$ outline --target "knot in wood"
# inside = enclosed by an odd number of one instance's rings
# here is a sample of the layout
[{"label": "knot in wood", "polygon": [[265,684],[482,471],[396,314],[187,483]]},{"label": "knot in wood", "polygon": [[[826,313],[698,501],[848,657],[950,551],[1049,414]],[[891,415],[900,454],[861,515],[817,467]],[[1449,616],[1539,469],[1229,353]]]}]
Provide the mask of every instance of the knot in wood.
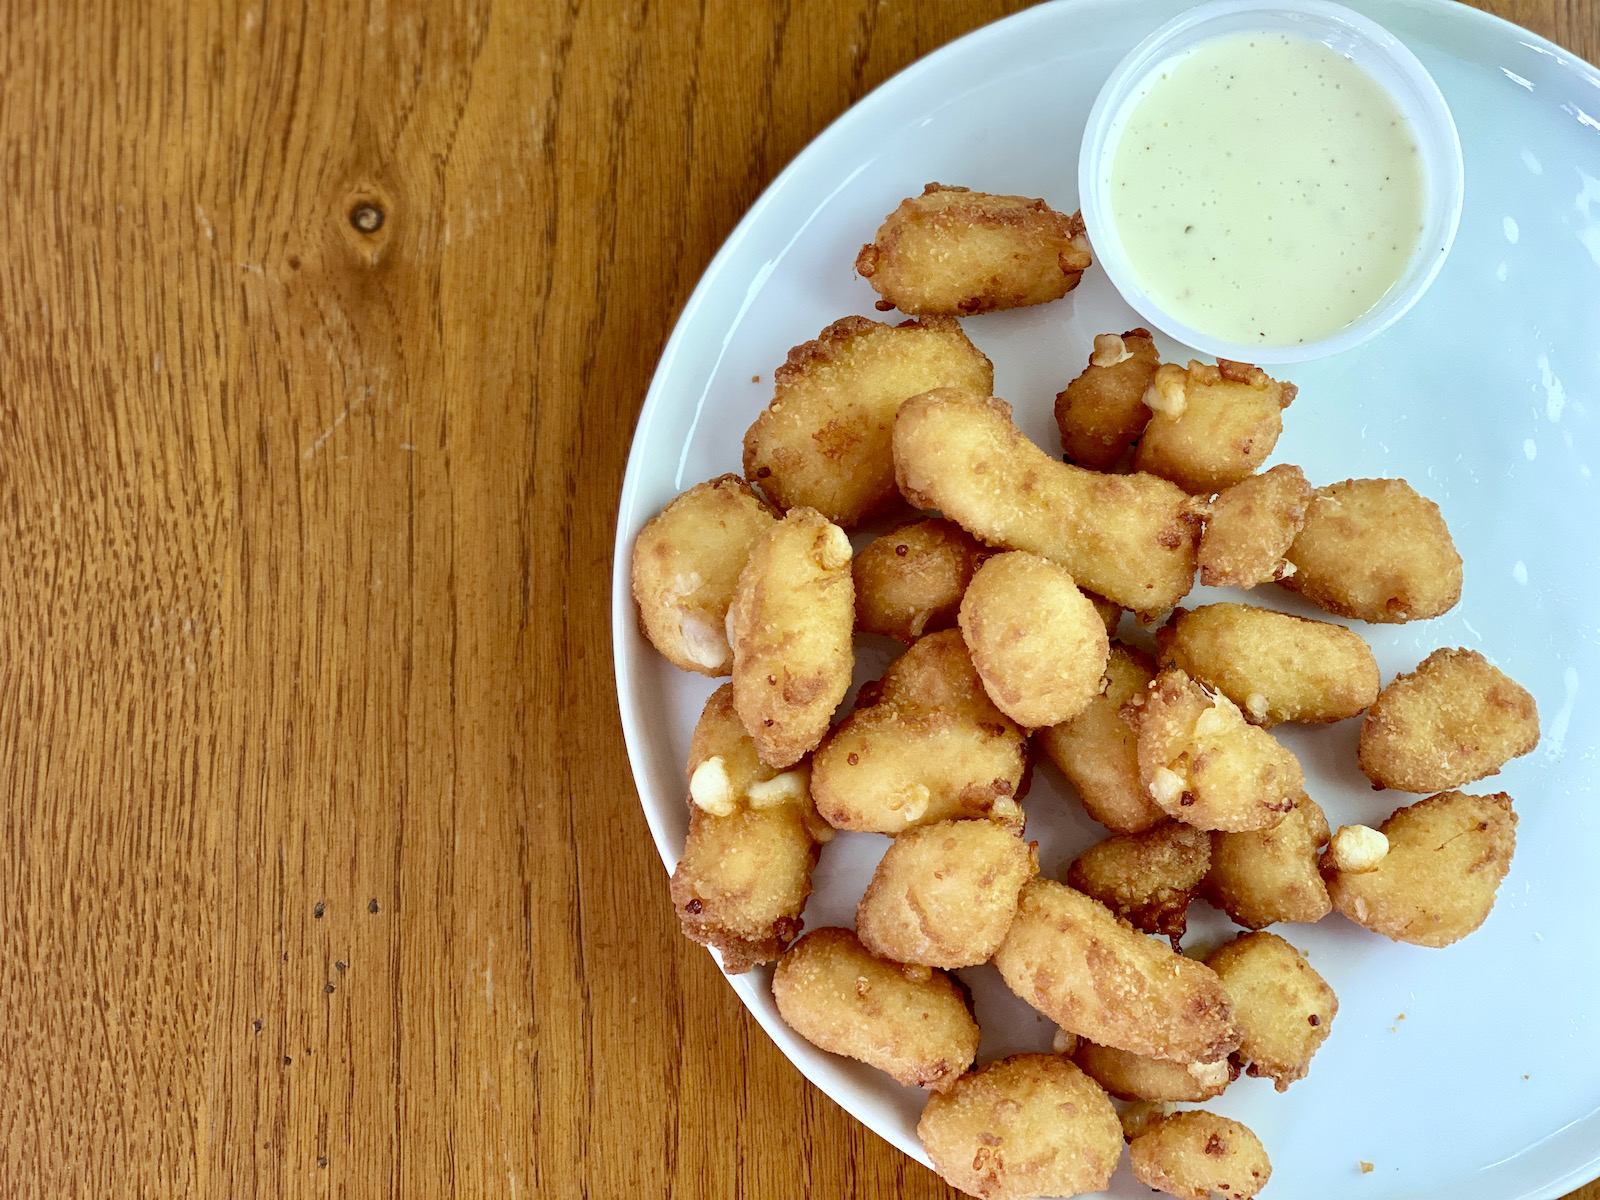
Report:
[{"label": "knot in wood", "polygon": [[367,234],[377,233],[382,227],[386,218],[384,210],[376,204],[369,202],[360,202],[352,208],[349,215],[350,223],[357,231]]}]

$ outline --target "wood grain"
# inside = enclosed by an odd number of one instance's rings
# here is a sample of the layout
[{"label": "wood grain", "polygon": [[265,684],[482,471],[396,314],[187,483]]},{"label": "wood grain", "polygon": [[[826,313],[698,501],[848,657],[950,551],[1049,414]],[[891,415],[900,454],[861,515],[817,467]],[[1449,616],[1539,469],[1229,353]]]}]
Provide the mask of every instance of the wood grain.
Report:
[{"label": "wood grain", "polygon": [[[804,1082],[746,1016],[706,955],[679,937],[622,752],[603,599],[624,456],[654,361],[695,279],[738,218],[780,168],[848,104],[923,53],[1021,4],[794,0],[579,4],[397,0],[360,5],[0,0],[0,163],[5,217],[0,279],[0,1175],[5,1196],[952,1196]],[[1600,56],[1596,0],[1519,0],[1490,6],[1593,60]]]}]

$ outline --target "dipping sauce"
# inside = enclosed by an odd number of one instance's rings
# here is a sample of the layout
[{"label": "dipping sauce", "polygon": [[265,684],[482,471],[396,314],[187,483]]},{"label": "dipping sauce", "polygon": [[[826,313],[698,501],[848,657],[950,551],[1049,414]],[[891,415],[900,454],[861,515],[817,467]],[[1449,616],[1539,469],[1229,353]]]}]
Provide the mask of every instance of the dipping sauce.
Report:
[{"label": "dipping sauce", "polygon": [[1276,33],[1226,35],[1206,41],[1161,67],[1138,90],[1114,150],[1109,189],[1110,213],[1128,260],[1150,298],[1193,329],[1240,345],[1279,346],[1320,339],[1342,328],[1372,307],[1403,274],[1422,233],[1426,184],[1413,130],[1388,93],[1360,67],[1318,41]]}]

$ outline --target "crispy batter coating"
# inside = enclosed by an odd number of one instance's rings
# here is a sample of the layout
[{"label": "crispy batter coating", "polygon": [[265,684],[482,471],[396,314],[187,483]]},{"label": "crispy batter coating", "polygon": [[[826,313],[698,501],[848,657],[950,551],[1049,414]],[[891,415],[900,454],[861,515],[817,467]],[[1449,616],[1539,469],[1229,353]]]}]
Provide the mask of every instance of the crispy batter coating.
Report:
[{"label": "crispy batter coating", "polygon": [[1406,481],[1395,479],[1353,479],[1318,489],[1308,509],[1304,525],[1286,556],[1296,570],[1278,581],[1330,613],[1375,623],[1398,623],[1435,617],[1451,609],[1460,598],[1463,566],[1437,504],[1418,494]]},{"label": "crispy batter coating", "polygon": [[1168,1115],[1152,1122],[1129,1143],[1133,1176],[1145,1185],[1184,1200],[1207,1200],[1213,1194],[1247,1200],[1262,1191],[1272,1174],[1269,1159],[1258,1137],[1244,1124],[1200,1109]]},{"label": "crispy batter coating", "polygon": [[1113,1096],[1128,1101],[1166,1102],[1199,1102],[1219,1096],[1239,1073],[1239,1066],[1228,1057],[1209,1063],[1182,1064],[1100,1045],[1087,1040],[1080,1040],[1071,1055],[1074,1061]]},{"label": "crispy batter coating", "polygon": [[1280,1093],[1307,1074],[1312,1056],[1327,1038],[1339,1005],[1332,989],[1291,943],[1270,932],[1243,933],[1214,952],[1205,960],[1221,978],[1233,1002],[1235,1017],[1243,1034],[1238,1056],[1249,1061],[1247,1074],[1271,1078]]},{"label": "crispy batter coating", "polygon": [[812,808],[803,768],[781,773],[763,764],[733,707],[731,683],[712,693],[694,732],[688,766],[691,791],[691,818],[684,853],[672,875],[671,894],[685,935],[719,950],[726,973],[739,974],[756,964],[776,959],[799,932],[820,842],[833,834]]},{"label": "crispy batter coating", "polygon": [[1186,927],[1187,906],[1206,876],[1210,861],[1210,833],[1170,820],[1143,832],[1113,836],[1093,845],[1071,864],[1065,882],[1099,902],[1141,931],[1168,937],[1176,951]]},{"label": "crispy batter coating", "polygon": [[1295,807],[1271,829],[1237,833],[1213,833],[1211,862],[1202,894],[1238,924],[1255,930],[1280,922],[1312,923],[1327,915],[1333,907],[1318,867],[1320,850],[1330,839],[1330,827],[1320,807],[1303,792],[1295,799]]},{"label": "crispy batter coating", "polygon": [[858,630],[886,635],[908,644],[926,634],[955,626],[961,600],[983,551],[979,543],[952,521],[933,518],[903,525],[869,543],[853,560]]},{"label": "crispy batter coating", "polygon": [[[692,803],[709,811],[727,813],[714,797],[724,797],[726,803],[735,808],[753,787],[759,790],[783,772],[761,761],[754,741],[745,729],[733,703],[733,685],[729,683],[721,686],[708,698],[693,732],[686,769]],[[803,765],[794,770],[805,772]]]},{"label": "crispy batter coating", "polygon": [[694,941],[718,949],[724,971],[731,976],[778,958],[803,926],[800,915],[809,896],[819,847],[798,804],[786,804],[762,810],[741,808],[729,816],[714,816],[693,808],[684,853],[672,875],[671,894],[684,934]]},{"label": "crispy batter coating", "polygon": [[957,820],[911,829],[898,835],[879,863],[856,911],[856,930],[862,942],[872,953],[901,962],[953,969],[987,962],[1002,942],[1016,912],[1017,895],[1023,884],[1037,873],[1037,847],[990,820]]},{"label": "crispy batter coating", "polygon": [[1118,629],[1124,610],[1118,605],[1092,592],[1085,591],[1085,596],[1090,601],[1103,624],[1108,638],[1114,637]]},{"label": "crispy batter coating", "polygon": [[1236,1049],[1239,1036],[1226,992],[1213,971],[1134,930],[1098,902],[1062,884],[1037,877],[1023,887],[1015,920],[993,962],[1013,992],[1065,1029],[1105,1045],[1182,1063],[1218,1061]]},{"label": "crispy batter coating", "polygon": [[851,315],[830,325],[814,340],[795,347],[774,374],[774,398],[745,434],[743,463],[746,478],[757,485],[782,509],[809,505],[846,528],[891,507],[897,499],[890,442],[895,413],[906,398],[935,387],[950,386],[985,395],[992,391],[993,367],[953,319],[936,317],[892,326]]},{"label": "crispy batter coating", "polygon": [[1378,786],[1417,793],[1440,791],[1495,775],[1508,760],[1532,752],[1540,738],[1535,698],[1475,651],[1467,649],[1439,649],[1430,654],[1412,673],[1400,675],[1380,694],[1363,723],[1359,746],[1360,769]]},{"label": "crispy batter coating", "polygon": [[1122,1134],[1116,1111],[1102,1089],[1070,1062],[1055,1055],[1027,1054],[996,1061],[962,1077],[948,1093],[930,1097],[918,1125],[918,1133],[936,1170],[943,1179],[966,1194],[988,1200],[1032,1200],[1039,1197],[1063,1197],[1101,1191],[1107,1186],[1122,1153]]},{"label": "crispy batter coating", "polygon": [[1208,586],[1230,586],[1249,589],[1260,583],[1280,580],[1289,568],[1285,557],[1303,525],[1314,493],[1299,466],[1280,464],[1231,486],[1214,498],[1198,551],[1201,584]]},{"label": "crispy batter coating", "polygon": [[958,629],[926,635],[895,661],[877,684],[864,685],[857,697],[857,708],[829,736],[814,756],[811,787],[822,817],[836,828],[894,834],[911,827],[962,817],[988,817],[1020,832],[1024,818],[1018,801],[1026,783],[1026,747],[1024,735],[986,696]]},{"label": "crispy batter coating", "polygon": [[976,571],[959,607],[960,628],[986,692],[1001,711],[1026,728],[1053,726],[1080,713],[1099,692],[1110,647],[1102,618],[1065,569],[1037,555],[1013,550],[988,559]]},{"label": "crispy batter coating", "polygon": [[1295,385],[1273,380],[1262,370],[1249,364],[1221,360],[1214,366],[1191,360],[1181,379],[1170,376],[1181,369],[1171,365],[1160,368],[1147,391],[1148,405],[1156,409],[1142,434],[1133,461],[1133,468],[1169,479],[1190,493],[1208,496],[1234,486],[1252,475],[1273,450],[1282,430],[1282,411],[1295,399]]},{"label": "crispy batter coating", "polygon": [[1106,687],[1077,717],[1035,733],[1036,741],[1063,772],[1091,817],[1118,833],[1137,833],[1167,820],[1167,816],[1146,793],[1139,776],[1136,733],[1120,714],[1123,706],[1136,697],[1143,696],[1156,673],[1156,662],[1141,650],[1113,642],[1105,670]]},{"label": "crispy batter coating", "polygon": [[1135,1100],[1122,1104],[1119,1108],[1119,1118],[1123,1127],[1124,1139],[1130,1142],[1157,1122],[1176,1110],[1176,1102]]},{"label": "crispy batter coating", "polygon": [[795,1031],[822,1050],[860,1060],[883,1071],[905,1086],[923,1086],[939,1093],[950,1089],[974,1060],[981,1037],[962,986],[942,971],[899,964],[871,955],[849,929],[826,927],[808,932],[783,955],[773,973],[773,994],[781,1016]]},{"label": "crispy batter coating", "polygon": [[1087,368],[1056,397],[1054,413],[1066,459],[1086,468],[1102,471],[1112,468],[1140,435],[1152,414],[1142,399],[1160,360],[1150,332],[1140,327],[1121,334],[1097,334]]},{"label": "crispy batter coating", "polygon": [[893,437],[896,476],[903,494],[917,506],[937,509],[988,544],[1038,554],[1063,566],[1081,586],[1125,608],[1149,614],[1171,607],[1192,588],[1202,505],[1173,484],[1147,475],[1110,476],[1057,462],[1028,440],[1011,421],[1011,407],[1003,401],[942,388],[914,398],[901,407]]},{"label": "crispy batter coating", "polygon": [[1343,626],[1236,603],[1217,603],[1188,611],[1177,609],[1157,637],[1162,667],[1178,666],[1202,685],[1223,692],[1253,723],[1267,728],[1284,721],[1333,722],[1359,714],[1378,696],[1379,674],[1376,660],[1362,637]]},{"label": "crispy batter coating", "polygon": [[811,508],[791,511],[757,543],[741,573],[727,619],[733,654],[733,692],[735,709],[751,735],[763,762],[776,767],[790,766],[818,745],[849,685],[854,665],[853,643],[854,605],[848,536]]},{"label": "crispy batter coating", "polygon": [[1199,828],[1235,832],[1273,827],[1291,809],[1304,784],[1303,772],[1293,754],[1264,731],[1247,723],[1236,705],[1224,695],[1210,695],[1179,668],[1169,668],[1157,677],[1144,697],[1134,699],[1121,711],[1137,734],[1140,777],[1148,796],[1171,817]]},{"label": "crispy batter coating", "polygon": [[909,314],[960,316],[1051,302],[1075,288],[1091,261],[1081,215],[1057,213],[1039,199],[980,193],[930,182],[921,196],[904,199],[879,228],[874,242],[863,246],[854,266],[880,296],[879,309],[897,308]]},{"label": "crispy batter coating", "polygon": [[632,563],[632,590],[639,612],[641,632],[669,661],[684,669],[715,677],[730,673],[732,656],[725,629],[727,612],[740,574],[756,542],[777,522],[777,514],[740,477],[731,474],[695,486],[674,499],[660,514],[645,525],[635,541]]},{"label": "crispy batter coating", "polygon": [[1447,946],[1479,928],[1492,909],[1499,884],[1507,873],[1514,850],[1516,818],[1510,797],[1503,793],[1478,797],[1451,790],[1397,810],[1379,827],[1390,847],[1375,869],[1354,873],[1338,871],[1329,852],[1323,852],[1322,869],[1334,907],[1355,922],[1390,939],[1428,947]]}]

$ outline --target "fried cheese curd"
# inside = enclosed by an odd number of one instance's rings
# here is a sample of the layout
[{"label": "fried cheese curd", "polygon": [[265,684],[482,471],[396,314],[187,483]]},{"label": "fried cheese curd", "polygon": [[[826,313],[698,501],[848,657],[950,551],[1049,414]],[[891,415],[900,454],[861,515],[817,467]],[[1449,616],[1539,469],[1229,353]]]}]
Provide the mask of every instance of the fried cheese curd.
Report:
[{"label": "fried cheese curd", "polygon": [[959,606],[984,548],[954,522],[932,518],[901,526],[873,540],[856,555],[853,564],[857,630],[885,635],[908,644],[929,633],[955,626]]},{"label": "fried cheese curd", "polygon": [[1145,933],[1168,937],[1175,951],[1186,928],[1187,907],[1207,874],[1211,855],[1211,834],[1171,820],[1143,832],[1113,836],[1096,843],[1072,862],[1065,879],[1068,885],[1107,906],[1113,913]]},{"label": "fried cheese curd", "polygon": [[1206,1200],[1214,1194],[1247,1200],[1264,1189],[1271,1175],[1270,1161],[1258,1137],[1242,1123],[1202,1110],[1189,1110],[1153,1119],[1129,1143],[1132,1172],[1140,1183],[1183,1200]]},{"label": "fried cheese curd", "polygon": [[778,514],[739,477],[730,474],[699,484],[680,495],[643,527],[635,541],[631,568],[633,596],[638,607],[641,631],[659,652],[679,668],[714,677],[730,673],[732,656],[726,633],[726,616],[740,574],[755,544],[778,521]]},{"label": "fried cheese curd", "polygon": [[1057,213],[1039,199],[976,192],[930,182],[920,196],[907,198],[885,219],[873,242],[861,247],[854,268],[882,298],[876,305],[881,310],[896,308],[907,314],[959,316],[1039,304],[1059,299],[1075,288],[1092,261],[1081,215]]},{"label": "fried cheese curd", "polygon": [[1339,1007],[1335,993],[1292,944],[1270,932],[1244,933],[1215,951],[1204,960],[1221,978],[1233,1003],[1234,1015],[1242,1034],[1238,1056],[1248,1061],[1248,1075],[1271,1078],[1280,1093],[1307,1074],[1312,1057],[1327,1038]]},{"label": "fried cheese curd", "polygon": [[1104,674],[1105,687],[1078,716],[1034,734],[1037,743],[1064,774],[1090,816],[1117,833],[1137,833],[1167,820],[1167,814],[1148,797],[1140,778],[1135,731],[1122,716],[1123,705],[1145,694],[1156,673],[1156,662],[1141,650],[1113,641]]},{"label": "fried cheese curd", "polygon": [[1218,1061],[1237,1048],[1240,1033],[1232,1017],[1231,1004],[1219,978],[1207,967],[1134,930],[1097,901],[1065,885],[1038,876],[1023,887],[1015,919],[993,962],[1013,992],[1064,1029],[1100,1044],[1181,1063]]},{"label": "fried cheese curd", "polygon": [[958,629],[924,636],[891,665],[880,680],[859,689],[856,709],[837,726],[813,756],[811,788],[820,815],[837,829],[896,834],[912,827],[956,818],[986,817],[1020,832],[1024,820],[1018,801],[1026,784],[1026,743],[1022,731],[993,705],[983,688]]},{"label": "fried cheese curd", "polygon": [[986,693],[1000,710],[1024,728],[1049,727],[1079,714],[1100,691],[1110,644],[1101,617],[1067,571],[1043,557],[1013,550],[987,559],[976,571],[959,606],[959,626]]},{"label": "fried cheese curd", "polygon": [[818,745],[850,683],[854,665],[853,639],[854,609],[850,542],[842,530],[811,508],[791,510],[758,541],[740,575],[726,622],[733,653],[733,703],[763,762],[778,768],[791,766]]},{"label": "fried cheese curd", "polygon": [[1530,753],[1539,742],[1539,722],[1535,698],[1477,652],[1467,649],[1434,650],[1412,673],[1399,675],[1377,698],[1362,725],[1358,757],[1362,771],[1377,786],[1418,793],[1440,791],[1495,775],[1508,760]]},{"label": "fried cheese curd", "polygon": [[744,474],[782,509],[808,505],[847,529],[893,506],[897,499],[890,442],[895,415],[903,400],[934,387],[949,386],[987,395],[993,389],[993,365],[968,339],[956,320],[938,317],[893,326],[851,315],[833,323],[814,340],[795,347],[774,374],[774,398],[745,434],[743,456]]},{"label": "fried cheese curd", "polygon": [[1362,637],[1343,626],[1237,603],[1216,603],[1188,611],[1178,608],[1157,636],[1161,666],[1180,668],[1201,685],[1221,692],[1241,708],[1251,723],[1268,728],[1284,721],[1332,723],[1361,713],[1377,698],[1380,677],[1376,660]]},{"label": "fried cheese curd", "polygon": [[1140,779],[1148,795],[1168,816],[1201,829],[1235,832],[1273,827],[1289,811],[1304,786],[1303,772],[1293,754],[1264,731],[1247,723],[1237,706],[1223,694],[1210,695],[1181,669],[1169,667],[1157,677],[1143,697],[1137,697],[1121,710],[1136,731]]},{"label": "fried cheese curd", "polygon": [[671,895],[685,935],[719,951],[725,973],[740,974],[755,964],[775,960],[799,932],[820,844],[834,835],[811,806],[805,765],[781,772],[762,763],[733,706],[732,685],[726,683],[710,696],[695,729],[689,757],[690,821],[684,852],[671,878]]},{"label": "fried cheese curd", "polygon": [[949,1091],[974,1060],[981,1036],[963,987],[944,972],[924,967],[903,965],[872,955],[849,929],[826,927],[808,932],[783,955],[774,971],[772,990],[781,1017],[802,1037],[824,1051],[853,1058],[883,1071],[905,1086],[921,1086],[937,1092]]},{"label": "fried cheese curd", "polygon": [[1087,1074],[1118,1099],[1161,1103],[1205,1101],[1221,1094],[1239,1074],[1239,1067],[1228,1057],[1213,1062],[1184,1064],[1137,1054],[1080,1039],[1069,1055]]},{"label": "fried cheese curd", "polygon": [[903,494],[916,506],[937,509],[988,545],[1038,554],[1062,566],[1079,586],[1134,612],[1155,613],[1174,606],[1193,586],[1196,544],[1205,506],[1169,482],[1147,475],[1107,475],[1058,462],[1029,441],[1011,421],[1011,407],[1002,400],[941,388],[907,400],[896,419],[893,442],[896,477]]},{"label": "fried cheese curd", "polygon": [[1199,579],[1204,586],[1250,588],[1262,583],[1278,581],[1291,570],[1286,555],[1303,526],[1314,492],[1299,467],[1282,463],[1258,475],[1252,475],[1220,492],[1213,500],[1198,550]]},{"label": "fried cheese curd", "polygon": [[1154,411],[1140,438],[1133,460],[1134,469],[1166,478],[1192,494],[1210,496],[1248,479],[1271,453],[1282,431],[1282,411],[1295,399],[1295,385],[1274,380],[1252,364],[1221,360],[1214,366],[1191,360],[1186,369],[1167,363],[1156,370],[1145,392],[1145,404]]},{"label": "fried cheese curd", "polygon": [[1295,800],[1294,808],[1270,829],[1236,833],[1213,833],[1210,865],[1201,894],[1239,925],[1255,930],[1280,922],[1314,923],[1329,913],[1333,907],[1319,868],[1319,854],[1332,833],[1322,809],[1303,792]]},{"label": "fried cheese curd", "polygon": [[1121,1157],[1123,1137],[1115,1109],[1103,1090],[1070,1061],[1055,1055],[1023,1054],[996,1061],[963,1076],[948,1092],[930,1097],[916,1129],[938,1175],[965,1194],[988,1200],[1031,1200],[1100,1192],[1107,1186]]},{"label": "fried cheese curd", "polygon": [[1462,562],[1438,507],[1401,479],[1353,479],[1318,489],[1286,558],[1295,570],[1278,581],[1328,612],[1373,623],[1399,623],[1439,616],[1459,602],[1462,584]]},{"label": "fried cheese curd", "polygon": [[1508,871],[1515,845],[1516,818],[1510,797],[1503,793],[1481,796],[1449,791],[1395,811],[1379,828],[1387,842],[1387,852],[1365,871],[1339,870],[1331,847],[1322,857],[1322,869],[1334,907],[1357,924],[1397,941],[1433,948],[1449,945],[1480,927],[1492,909],[1499,885]]},{"label": "fried cheese curd", "polygon": [[914,828],[897,835],[879,863],[856,910],[856,929],[860,940],[874,954],[900,962],[952,969],[986,963],[1003,941],[1016,912],[1017,895],[1023,884],[1037,873],[1037,848],[991,820],[955,820]]},{"label": "fried cheese curd", "polygon": [[1144,394],[1160,361],[1150,332],[1140,327],[1121,334],[1097,334],[1086,369],[1056,396],[1054,414],[1066,459],[1091,470],[1106,471],[1115,466],[1142,432],[1153,411],[1144,402]]}]

